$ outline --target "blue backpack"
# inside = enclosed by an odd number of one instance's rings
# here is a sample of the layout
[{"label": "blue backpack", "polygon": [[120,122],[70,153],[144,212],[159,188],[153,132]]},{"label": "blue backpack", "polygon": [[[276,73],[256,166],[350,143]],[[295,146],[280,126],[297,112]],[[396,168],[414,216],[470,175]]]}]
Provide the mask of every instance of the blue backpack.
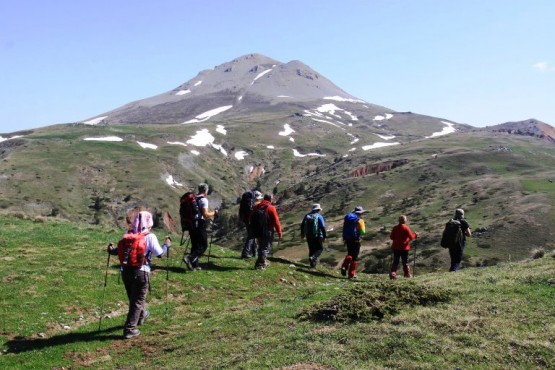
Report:
[{"label": "blue backpack", "polygon": [[345,216],[344,220],[343,229],[343,239],[348,242],[356,241],[360,239],[360,235],[357,229],[357,225],[360,218],[354,213],[350,213]]}]

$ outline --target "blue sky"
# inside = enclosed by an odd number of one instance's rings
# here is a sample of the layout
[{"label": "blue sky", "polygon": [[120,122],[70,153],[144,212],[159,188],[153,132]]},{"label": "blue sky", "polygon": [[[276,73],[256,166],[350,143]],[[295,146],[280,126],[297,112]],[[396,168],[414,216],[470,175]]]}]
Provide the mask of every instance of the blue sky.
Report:
[{"label": "blue sky", "polygon": [[0,133],[84,120],[132,101],[152,96],[172,89],[194,77],[197,73],[249,53],[259,53],[285,63],[291,60],[300,60],[355,97],[399,111],[410,111],[478,126],[535,118],[555,126],[555,0],[471,0],[459,1],[433,0],[283,0],[272,2],[251,1],[181,0],[132,1],[122,0],[1,0],[0,8]]}]

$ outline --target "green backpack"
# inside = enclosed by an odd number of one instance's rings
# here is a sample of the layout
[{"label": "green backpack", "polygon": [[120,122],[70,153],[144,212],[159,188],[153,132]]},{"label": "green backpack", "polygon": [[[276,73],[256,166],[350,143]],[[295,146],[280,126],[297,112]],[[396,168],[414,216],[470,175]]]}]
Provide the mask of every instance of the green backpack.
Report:
[{"label": "green backpack", "polygon": [[441,243],[440,243],[443,248],[452,248],[457,247],[461,245],[463,240],[463,234],[461,224],[459,220],[452,219],[446,223],[442,236]]},{"label": "green backpack", "polygon": [[320,215],[317,213],[306,214],[306,219],[305,223],[304,228],[305,237],[310,238],[318,238],[320,235],[318,224],[318,222]]}]

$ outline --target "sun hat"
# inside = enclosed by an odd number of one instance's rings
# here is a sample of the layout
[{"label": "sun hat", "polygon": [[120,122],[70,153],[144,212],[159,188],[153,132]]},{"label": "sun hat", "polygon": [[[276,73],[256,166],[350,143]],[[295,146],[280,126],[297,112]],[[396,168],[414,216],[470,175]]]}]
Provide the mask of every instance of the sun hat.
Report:
[{"label": "sun hat", "polygon": [[254,191],[254,194],[255,200],[262,200],[263,198],[263,196],[261,192],[259,191]]},{"label": "sun hat", "polygon": [[353,213],[358,214],[362,214],[366,212],[362,207],[363,206],[358,206],[354,209]]},{"label": "sun hat", "polygon": [[318,203],[312,205],[312,211],[319,211],[323,209],[321,207],[320,204],[316,204]]}]

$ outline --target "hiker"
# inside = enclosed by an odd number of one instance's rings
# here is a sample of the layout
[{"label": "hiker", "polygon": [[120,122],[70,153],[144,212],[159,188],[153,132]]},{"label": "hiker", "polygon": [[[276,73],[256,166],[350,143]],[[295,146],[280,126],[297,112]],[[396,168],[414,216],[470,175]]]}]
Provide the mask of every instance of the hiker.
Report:
[{"label": "hiker", "polygon": [[282,237],[282,228],[276,208],[272,204],[272,194],[265,194],[262,201],[254,207],[250,217],[250,221],[252,228],[253,235],[256,239],[258,251],[257,252],[258,256],[255,265],[255,269],[263,270],[267,268],[269,264],[266,257],[270,254],[274,235],[276,231],[280,240]]},{"label": "hiker", "polygon": [[[461,264],[466,244],[466,236],[471,237],[471,230],[469,224],[464,218],[464,210],[458,207],[455,211],[454,217],[448,222],[444,231],[444,235],[442,238],[442,245],[448,248],[451,261],[449,272],[453,272],[461,269]],[[457,225],[450,236],[446,235],[449,223]],[[453,240],[451,242],[445,243],[443,239],[445,238]]]},{"label": "hiker", "polygon": [[407,216],[401,215],[398,220],[398,224],[392,228],[390,235],[392,242],[393,259],[389,273],[390,279],[396,279],[397,275],[397,271],[400,259],[401,259],[403,267],[404,277],[410,278],[412,275],[408,263],[408,259],[410,248],[410,241],[417,238],[417,234],[412,232],[407,223]]},{"label": "hiker", "polygon": [[347,247],[347,255],[344,260],[341,267],[341,276],[348,276],[349,279],[356,279],[356,270],[358,258],[360,251],[362,236],[366,233],[364,220],[360,217],[366,212],[361,206],[357,206],[353,211],[345,216],[343,226],[343,240]]},{"label": "hiker", "polygon": [[[136,227],[137,232],[133,233],[134,230],[129,230],[126,236],[137,236],[143,241],[144,253],[136,253],[133,258],[134,251],[121,251],[123,239],[118,243],[118,247],[114,247],[111,243],[107,248],[107,252],[112,255],[118,255],[120,258],[122,278],[129,302],[129,307],[126,321],[124,325],[123,334],[123,338],[129,339],[140,335],[140,330],[136,327],[143,324],[150,314],[145,307],[146,298],[150,283],[151,259],[153,254],[160,258],[168,253],[171,245],[171,239],[166,237],[161,247],[156,235],[150,232],[153,224],[152,219],[152,215],[146,211],[141,211],[137,215],[132,225]],[[125,259],[131,255],[131,260]],[[137,245],[133,243],[134,248]]]},{"label": "hiker", "polygon": [[194,227],[190,228],[189,232],[191,243],[191,250],[189,254],[183,258],[183,261],[187,266],[189,270],[201,270],[199,263],[199,259],[205,252],[208,247],[207,225],[209,218],[216,218],[218,214],[218,210],[210,211],[209,209],[207,195],[209,191],[209,186],[205,183],[198,184],[198,194],[196,194],[196,202],[197,200],[200,215]]},{"label": "hiker", "polygon": [[249,259],[256,255],[256,240],[252,233],[252,228],[250,224],[250,216],[255,205],[261,202],[263,198],[262,193],[257,190],[246,191],[242,196],[239,211],[239,219],[245,224],[246,232],[246,237],[242,253],[241,258],[245,259]]},{"label": "hiker", "polygon": [[324,217],[319,213],[322,210],[320,204],[313,204],[311,212],[305,215],[301,223],[301,239],[306,239],[309,250],[309,263],[312,268],[316,267],[319,258],[323,250],[323,244],[326,238],[326,229]]}]

